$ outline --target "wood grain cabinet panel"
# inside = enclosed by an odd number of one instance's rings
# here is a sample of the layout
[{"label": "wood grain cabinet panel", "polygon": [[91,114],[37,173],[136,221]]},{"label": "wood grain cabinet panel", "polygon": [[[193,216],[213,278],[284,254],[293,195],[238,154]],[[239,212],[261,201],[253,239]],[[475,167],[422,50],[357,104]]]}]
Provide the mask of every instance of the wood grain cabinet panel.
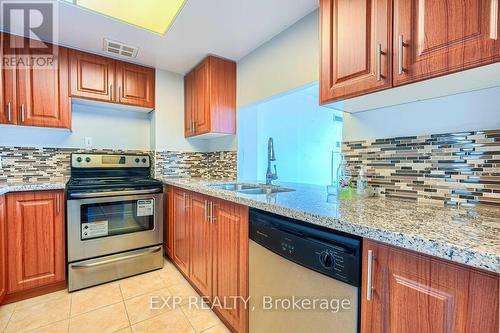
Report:
[{"label": "wood grain cabinet panel", "polygon": [[237,332],[243,333],[248,331],[248,309],[245,308],[243,301],[239,299],[233,304],[234,298],[240,296],[245,300],[248,296],[248,207],[217,199],[214,203],[214,222],[216,229],[216,235],[214,256],[215,260],[214,275],[214,294],[224,306],[215,308],[215,311],[219,312],[225,321]]},{"label": "wood grain cabinet panel", "polygon": [[392,4],[390,0],[320,0],[321,24],[321,66],[320,102],[325,103],[361,95],[391,87],[392,83],[391,71],[392,55]]},{"label": "wood grain cabinet panel", "polygon": [[189,203],[189,194],[187,191],[176,188],[172,189],[172,203],[171,207],[172,209],[173,233],[174,242],[173,253],[173,260],[179,269],[183,272],[185,276],[189,276],[190,272],[189,270],[190,266],[190,236],[189,213],[188,205]]},{"label": "wood grain cabinet panel", "polygon": [[[43,67],[39,68],[35,66],[27,67],[19,67],[16,74],[17,80],[17,95],[18,99],[17,106],[19,110],[18,120],[17,124],[28,126],[34,126],[64,128],[71,128],[71,107],[68,92],[68,51],[66,48],[53,46],[57,51],[57,62],[53,68],[48,69]],[[30,51],[30,56],[35,57],[41,57],[49,55],[34,51]]]},{"label": "wood grain cabinet panel", "polygon": [[5,196],[1,195],[0,198],[0,304],[1,304],[7,292],[7,268],[6,245],[7,238],[6,233],[6,211]]},{"label": "wood grain cabinet panel", "polygon": [[205,196],[196,193],[192,193],[189,198],[190,216],[190,277],[192,282],[203,295],[208,296],[212,296],[212,240],[213,236],[212,227],[208,214],[208,203],[209,199]]},{"label": "wood grain cabinet panel", "polygon": [[236,63],[228,60],[212,56],[209,56],[199,64],[190,72],[185,77],[185,137],[207,134],[214,135],[236,134]]},{"label": "wood grain cabinet panel", "polygon": [[500,60],[500,7],[497,0],[466,0],[462,1],[450,0],[435,1],[423,0],[394,0],[394,36],[393,41],[394,59],[393,66],[395,86],[486,64]]},{"label": "wood grain cabinet panel", "polygon": [[8,293],[12,293],[40,287],[65,280],[65,247],[64,224],[64,204],[63,191],[40,191],[36,192],[30,192],[8,193],[7,198],[7,223],[8,241],[7,245],[8,267]]},{"label": "wood grain cabinet panel", "polygon": [[115,81],[116,61],[110,58],[95,55],[88,53],[75,50],[70,50],[69,54],[70,92],[71,96],[81,98],[110,102],[115,101]]},{"label": "wood grain cabinet panel", "polygon": [[[498,332],[498,312],[499,280],[498,275],[490,274],[427,256],[365,240],[363,244],[363,269],[361,319],[361,332],[410,333],[414,332],[425,333],[457,333],[474,332],[491,333]],[[372,300],[367,300],[368,276],[368,250],[373,252],[372,281],[373,287]]]},{"label": "wood grain cabinet panel", "polygon": [[172,203],[171,205],[172,197],[172,191],[170,186],[167,186],[164,192],[165,199],[164,220],[164,244],[165,252],[168,257],[172,259],[173,257],[173,245],[174,241],[172,211]]},{"label": "wood grain cabinet panel", "polygon": [[116,101],[121,104],[124,104],[149,108],[154,108],[155,102],[155,69],[118,61],[116,67],[116,76],[118,96]]},{"label": "wood grain cabinet panel", "polygon": [[[0,124],[17,124],[17,112],[16,83],[16,71],[11,67],[7,66],[2,62],[0,66]],[[0,33],[1,42],[0,45],[1,48],[0,53],[3,57],[15,56],[15,51],[10,48],[10,35],[4,33]]]}]

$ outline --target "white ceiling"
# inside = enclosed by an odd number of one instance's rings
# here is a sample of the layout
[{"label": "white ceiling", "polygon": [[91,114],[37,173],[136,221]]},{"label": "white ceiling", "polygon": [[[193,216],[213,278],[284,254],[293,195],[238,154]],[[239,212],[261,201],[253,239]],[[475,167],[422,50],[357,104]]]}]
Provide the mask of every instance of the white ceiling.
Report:
[{"label": "white ceiling", "polygon": [[183,74],[187,72],[208,54],[214,54],[237,61],[318,7],[319,0],[187,0],[186,4],[167,33],[163,36],[150,32],[68,4],[60,3],[59,10],[59,32],[58,43],[64,45],[97,53],[102,53],[103,37],[140,47],[136,62]]}]

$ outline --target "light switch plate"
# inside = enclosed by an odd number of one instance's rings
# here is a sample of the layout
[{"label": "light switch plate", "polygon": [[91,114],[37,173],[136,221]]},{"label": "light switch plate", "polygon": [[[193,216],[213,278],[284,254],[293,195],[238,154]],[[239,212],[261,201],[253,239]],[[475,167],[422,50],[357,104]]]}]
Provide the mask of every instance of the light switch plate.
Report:
[{"label": "light switch plate", "polygon": [[85,148],[92,148],[93,142],[93,137],[85,137]]}]

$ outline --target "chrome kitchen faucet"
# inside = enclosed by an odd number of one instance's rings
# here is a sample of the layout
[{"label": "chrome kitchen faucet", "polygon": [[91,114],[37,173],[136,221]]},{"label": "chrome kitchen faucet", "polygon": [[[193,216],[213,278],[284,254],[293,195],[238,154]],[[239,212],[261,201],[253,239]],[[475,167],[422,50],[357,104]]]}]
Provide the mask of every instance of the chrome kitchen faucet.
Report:
[{"label": "chrome kitchen faucet", "polygon": [[276,168],[276,164],[274,164],[274,174],[272,171],[271,166],[271,162],[275,162],[276,161],[272,137],[270,137],[268,141],[268,165],[266,173],[266,185],[272,185],[272,181],[278,179],[278,177]]}]

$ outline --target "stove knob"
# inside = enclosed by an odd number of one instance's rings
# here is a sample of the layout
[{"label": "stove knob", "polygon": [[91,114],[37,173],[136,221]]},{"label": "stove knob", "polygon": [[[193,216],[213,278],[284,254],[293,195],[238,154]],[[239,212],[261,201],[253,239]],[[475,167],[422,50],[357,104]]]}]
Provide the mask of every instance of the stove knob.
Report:
[{"label": "stove knob", "polygon": [[146,161],[146,158],[143,158],[142,161],[144,163],[146,163],[147,159]]},{"label": "stove knob", "polygon": [[89,163],[91,162],[91,158],[90,157],[86,157],[85,160],[88,164]]},{"label": "stove knob", "polygon": [[332,269],[334,266],[335,264],[334,255],[326,251],[324,251],[320,253],[319,259],[322,266],[326,269]]},{"label": "stove knob", "polygon": [[83,159],[81,158],[83,157],[77,157],[76,161],[79,163],[81,163]]},{"label": "stove knob", "polygon": [[136,163],[139,163],[140,161],[139,157],[138,159],[137,157],[135,160]]}]

